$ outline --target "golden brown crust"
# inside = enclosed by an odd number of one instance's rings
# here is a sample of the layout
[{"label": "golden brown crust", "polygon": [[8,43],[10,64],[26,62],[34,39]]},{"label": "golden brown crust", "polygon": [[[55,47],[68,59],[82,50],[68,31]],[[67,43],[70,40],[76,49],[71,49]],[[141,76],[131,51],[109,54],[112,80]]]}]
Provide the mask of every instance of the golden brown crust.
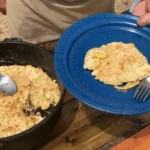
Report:
[{"label": "golden brown crust", "polygon": [[[85,57],[84,65],[84,67],[86,63],[86,67],[83,68],[87,69],[92,70],[92,75],[95,76],[95,79],[99,80],[105,83],[105,84],[116,85],[120,85],[123,83],[129,82],[138,81],[150,75],[150,67],[146,58],[142,53],[138,51],[138,50],[133,43],[126,44],[121,42],[113,42],[106,45],[101,46],[101,47],[96,49],[92,49],[88,51]],[[98,51],[104,51],[108,56],[107,58],[103,59],[99,59],[99,67],[92,68],[89,68],[91,61],[92,57],[88,54],[93,54]],[[92,64],[93,66],[95,65],[93,64]]]}]

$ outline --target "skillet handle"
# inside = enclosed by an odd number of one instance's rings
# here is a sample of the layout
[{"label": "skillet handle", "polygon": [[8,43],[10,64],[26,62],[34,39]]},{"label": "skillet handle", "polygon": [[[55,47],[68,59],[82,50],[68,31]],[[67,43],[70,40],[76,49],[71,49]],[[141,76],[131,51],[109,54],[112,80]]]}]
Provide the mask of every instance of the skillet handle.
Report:
[{"label": "skillet handle", "polygon": [[4,42],[22,42],[24,41],[20,38],[16,37],[10,37],[12,38],[7,38],[2,41]]}]

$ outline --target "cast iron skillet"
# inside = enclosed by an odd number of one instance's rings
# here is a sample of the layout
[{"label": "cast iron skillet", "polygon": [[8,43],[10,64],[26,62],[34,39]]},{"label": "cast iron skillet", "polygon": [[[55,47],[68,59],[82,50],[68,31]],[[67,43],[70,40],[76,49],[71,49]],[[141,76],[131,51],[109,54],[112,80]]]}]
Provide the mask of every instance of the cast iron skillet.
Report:
[{"label": "cast iron skillet", "polygon": [[2,42],[0,42],[0,66],[3,65],[13,65],[11,64],[25,65],[29,64],[36,67],[41,67],[49,76],[54,77],[57,81],[60,87],[62,95],[60,100],[56,107],[55,107],[51,109],[51,113],[41,122],[28,130],[16,135],[4,138],[0,138],[0,150],[27,150],[36,149],[50,140],[52,132],[60,115],[61,111],[61,108],[64,96],[65,91],[64,88],[58,79],[54,69],[53,58],[53,54],[42,48],[33,44],[27,43],[18,38],[9,38],[11,39],[7,39]]}]

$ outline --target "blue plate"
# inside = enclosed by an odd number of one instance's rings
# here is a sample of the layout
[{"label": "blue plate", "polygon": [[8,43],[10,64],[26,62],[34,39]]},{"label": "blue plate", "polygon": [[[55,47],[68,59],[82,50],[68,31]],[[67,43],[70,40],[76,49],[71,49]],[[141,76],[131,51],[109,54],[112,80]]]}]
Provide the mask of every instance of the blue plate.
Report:
[{"label": "blue plate", "polygon": [[135,114],[139,114],[143,113],[150,112],[150,98],[143,103],[134,100],[133,97],[136,87],[126,92],[117,91],[113,86],[106,85],[94,79],[90,71],[83,69],[84,58],[87,51],[91,48],[95,47],[99,47],[104,44],[115,42],[134,43],[139,50],[145,55],[150,63],[150,27],[146,27],[142,28],[137,26],[136,22],[138,17],[131,15],[118,15],[110,13],[105,13],[91,16],[83,19],[77,22],[67,29],[59,40],[55,50],[54,60],[55,68],[59,78],[66,88],[71,94],[82,102],[90,106],[99,110],[115,114],[124,114],[128,115]]}]

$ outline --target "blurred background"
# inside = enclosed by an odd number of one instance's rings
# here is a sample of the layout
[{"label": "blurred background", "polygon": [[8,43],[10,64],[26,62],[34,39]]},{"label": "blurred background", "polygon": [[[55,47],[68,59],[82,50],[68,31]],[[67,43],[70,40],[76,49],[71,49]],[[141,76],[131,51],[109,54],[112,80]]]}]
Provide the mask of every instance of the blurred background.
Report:
[{"label": "blurred background", "polygon": [[[6,38],[9,37],[9,33],[7,21],[6,6],[6,0],[0,0],[0,41],[1,41]],[[129,9],[133,1],[134,0],[115,0],[115,4],[114,8],[115,7],[114,9],[116,13],[120,13]]]}]

